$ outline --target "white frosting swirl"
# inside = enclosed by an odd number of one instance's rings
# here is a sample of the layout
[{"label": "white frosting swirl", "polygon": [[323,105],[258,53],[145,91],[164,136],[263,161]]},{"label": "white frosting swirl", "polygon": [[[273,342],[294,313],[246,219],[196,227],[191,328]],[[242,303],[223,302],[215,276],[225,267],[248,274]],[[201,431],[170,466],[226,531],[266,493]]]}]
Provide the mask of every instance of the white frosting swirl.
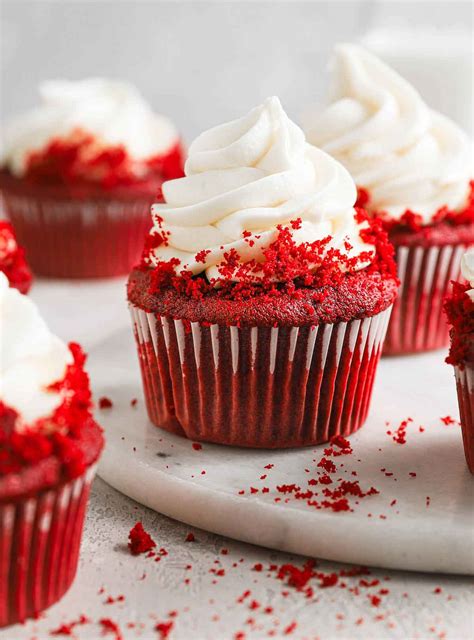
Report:
[{"label": "white frosting swirl", "polygon": [[470,249],[463,255],[461,263],[461,268],[462,276],[468,281],[471,288],[467,292],[472,301],[474,301],[474,249]]},{"label": "white frosting swirl", "polygon": [[[363,243],[359,235],[360,227],[354,220],[355,186],[347,171],[327,154],[307,144],[303,131],[287,117],[277,97],[272,97],[240,119],[213,128],[200,135],[190,147],[185,169],[186,177],[164,183],[163,192],[166,203],[153,205],[152,212],[155,222],[154,232],[161,229],[170,234],[168,245],[156,249],[155,262],[178,258],[181,262],[177,270],[187,269],[196,274],[205,270],[209,280],[222,277],[218,268],[229,249],[236,249],[242,262],[263,259],[262,250],[277,238],[277,226],[298,218],[302,220],[301,228],[293,231],[293,238],[297,243],[312,242],[331,236],[330,246],[354,257],[372,248]],[[204,250],[208,252],[203,261],[196,259],[196,254]],[[346,239],[354,249],[348,251],[343,243]],[[251,237],[243,240],[243,231],[251,232]]]},{"label": "white frosting swirl", "polygon": [[334,88],[331,103],[326,109],[309,119],[306,129],[308,140],[326,151],[345,165],[358,186],[368,188],[372,197],[370,206],[377,210],[383,210],[396,220],[408,209],[421,215],[425,224],[430,224],[437,209],[445,205],[454,210],[461,208],[466,201],[472,161],[468,138],[456,125],[443,115],[429,109],[415,89],[394,71],[374,56],[358,46],[346,44],[337,46],[334,67]]},{"label": "white frosting swirl", "polygon": [[78,81],[57,80],[43,83],[40,87],[42,103],[39,107],[12,120],[5,130],[2,163],[15,175],[21,176],[26,172],[28,158],[31,153],[43,149],[52,139],[66,137],[78,129],[95,136],[98,146],[109,147],[121,144],[133,160],[140,161],[165,153],[178,141],[177,133],[172,123],[166,118],[153,112],[136,88],[127,83],[97,78]]},{"label": "white frosting swirl", "polygon": [[19,424],[30,424],[38,419],[50,415],[63,399],[59,393],[46,390],[48,386],[64,377],[67,365],[72,362],[72,357],[66,345],[57,337],[50,332],[31,299],[10,287],[5,275],[0,272],[0,400],[18,412],[21,417]]}]

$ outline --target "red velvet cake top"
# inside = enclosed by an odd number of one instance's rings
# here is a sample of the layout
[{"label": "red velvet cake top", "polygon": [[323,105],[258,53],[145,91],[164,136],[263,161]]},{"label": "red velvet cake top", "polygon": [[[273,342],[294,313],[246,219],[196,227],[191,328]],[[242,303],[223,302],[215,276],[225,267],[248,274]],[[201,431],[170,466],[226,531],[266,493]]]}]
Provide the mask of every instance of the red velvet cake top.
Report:
[{"label": "red velvet cake top", "polygon": [[471,285],[467,283],[452,282],[452,295],[447,297],[444,303],[444,307],[448,320],[452,327],[450,334],[451,338],[451,342],[448,356],[446,362],[455,366],[462,366],[467,361],[472,361],[474,356],[474,302],[467,292],[471,289]]},{"label": "red velvet cake top", "polygon": [[[160,312],[192,321],[200,321],[210,313],[215,322],[230,324],[313,324],[346,320],[359,316],[374,315],[389,306],[395,297],[397,288],[396,269],[393,257],[393,249],[378,219],[369,219],[365,211],[357,210],[357,221],[368,225],[361,230],[362,240],[375,248],[371,252],[358,258],[351,258],[335,249],[325,250],[330,238],[315,242],[298,244],[294,241],[289,227],[279,226],[277,239],[264,251],[265,262],[242,262],[234,251],[227,254],[221,268],[223,277],[219,282],[209,282],[203,274],[196,276],[186,270],[176,274],[176,260],[162,262],[152,269],[148,265],[148,252],[153,250],[155,243],[166,242],[166,234],[150,236],[144,252],[143,262],[131,276],[128,289],[129,299],[140,307],[157,310],[157,300]],[[264,277],[256,281],[253,275],[254,269],[263,270]],[[372,261],[360,271],[360,260]],[[300,220],[290,223],[291,229],[298,228]],[[239,280],[233,282],[229,276]],[[317,269],[311,270],[316,263]]]},{"label": "red velvet cake top", "polygon": [[2,159],[3,171],[18,179],[41,185],[94,185],[106,189],[125,187],[149,186],[156,192],[162,182],[182,175],[183,154],[177,131],[169,119],[153,110],[136,87],[124,81],[95,77],[77,81],[55,80],[42,83],[39,88],[40,104],[33,109],[12,119],[5,127]]},{"label": "red velvet cake top", "polygon": [[67,366],[63,379],[50,386],[51,391],[60,394],[62,400],[51,415],[37,420],[31,424],[23,424],[21,417],[16,410],[0,401],[0,499],[1,497],[1,478],[10,474],[17,474],[26,467],[38,465],[52,457],[59,461],[62,475],[66,478],[75,478],[83,473],[87,464],[87,457],[82,444],[88,436],[84,432],[90,429],[93,422],[91,410],[92,406],[89,379],[84,367],[86,357],[79,345],[70,342],[69,347],[72,357],[72,363]]},{"label": "red velvet cake top", "polygon": [[25,253],[23,248],[18,245],[12,225],[8,221],[0,220],[0,269],[6,276],[11,286],[14,287],[24,294],[28,292],[30,288],[32,280],[32,275],[25,258]]},{"label": "red velvet cake top", "polygon": [[[445,206],[439,208],[432,218],[431,224],[425,224],[421,215],[408,209],[397,219],[391,218],[387,212],[375,210],[371,207],[371,195],[367,189],[359,187],[357,202],[358,206],[366,208],[372,216],[380,218],[384,227],[389,233],[391,237],[405,237],[415,233],[426,242],[436,244],[442,244],[441,240],[443,236],[449,236],[457,233],[456,227],[465,227],[470,230],[471,242],[474,241],[474,179],[469,182],[469,192],[464,206],[459,210],[452,210]],[[439,228],[443,228],[443,233],[439,234]]]},{"label": "red velvet cake top", "polygon": [[183,150],[180,143],[177,143],[164,153],[140,161],[134,160],[123,145],[103,146],[93,135],[83,131],[77,130],[67,137],[57,137],[50,140],[45,147],[28,155],[25,173],[23,177],[32,183],[73,185],[79,183],[91,183],[99,185],[106,190],[120,187],[139,186],[143,187],[183,176]]}]

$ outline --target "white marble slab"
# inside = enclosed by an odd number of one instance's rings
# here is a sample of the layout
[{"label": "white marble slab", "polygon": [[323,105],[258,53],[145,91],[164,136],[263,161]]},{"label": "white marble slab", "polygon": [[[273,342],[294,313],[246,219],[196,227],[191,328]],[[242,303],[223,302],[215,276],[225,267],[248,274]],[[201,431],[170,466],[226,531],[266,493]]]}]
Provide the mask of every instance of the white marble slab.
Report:
[{"label": "white marble slab", "polygon": [[[194,450],[191,442],[153,427],[147,420],[131,330],[121,330],[106,340],[91,353],[89,366],[96,396],[108,396],[114,403],[113,409],[98,411],[98,419],[106,429],[107,443],[99,473],[110,485],[145,505],[188,524],[244,541],[286,551],[357,564],[434,572],[474,574],[474,481],[464,462],[459,425],[444,425],[440,417],[448,415],[458,418],[453,372],[445,363],[443,352],[411,357],[385,359],[381,362],[370,415],[365,427],[351,438],[354,454],[334,459],[344,466],[336,476],[351,479],[354,470],[362,488],[376,487],[380,493],[355,503],[353,512],[336,513],[310,508],[301,500],[275,503],[275,497],[286,498],[275,490],[277,485],[295,483],[306,489],[308,479],[315,475],[315,461],[320,459],[323,447],[281,451],[258,451],[203,444],[202,450]],[[396,444],[386,432],[409,416],[413,419],[407,430],[406,445]],[[269,493],[250,494],[250,486],[271,488]],[[129,403],[134,397],[140,399],[134,408]],[[270,470],[263,468],[270,463],[275,466]]]}]

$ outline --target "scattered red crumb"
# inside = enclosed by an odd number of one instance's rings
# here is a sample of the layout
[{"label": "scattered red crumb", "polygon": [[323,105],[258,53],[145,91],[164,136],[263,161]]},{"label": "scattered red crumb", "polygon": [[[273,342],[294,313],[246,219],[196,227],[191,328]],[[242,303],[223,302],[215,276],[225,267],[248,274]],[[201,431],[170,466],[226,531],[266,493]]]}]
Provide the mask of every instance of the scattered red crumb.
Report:
[{"label": "scattered red crumb", "polygon": [[297,626],[297,625],[296,621],[292,621],[283,631],[284,635],[289,635],[293,633]]},{"label": "scattered red crumb", "polygon": [[133,407],[135,407],[137,405],[138,401],[138,399],[136,398],[134,398],[130,401],[130,405]]},{"label": "scattered red crumb", "polygon": [[170,620],[165,622],[160,622],[155,625],[155,631],[157,631],[159,635],[160,640],[167,640],[168,637],[174,626],[174,621]]},{"label": "scattered red crumb", "polygon": [[116,597],[113,597],[109,595],[104,602],[104,604],[108,605],[117,603],[118,602],[123,602],[125,601],[125,597],[124,595],[120,595]]},{"label": "scattered red crumb", "polygon": [[73,621],[69,623],[64,623],[57,628],[50,631],[50,635],[55,636],[72,636],[74,631],[75,627],[90,623],[90,621],[85,615],[81,615],[78,619]]},{"label": "scattered red crumb", "polygon": [[442,592],[442,588],[440,587],[436,587],[433,592],[435,594],[440,594]]},{"label": "scattered red crumb", "polygon": [[128,546],[132,555],[137,555],[151,551],[152,549],[156,547],[156,543],[149,534],[145,531],[141,522],[137,522],[133,528],[129,531],[129,541]]},{"label": "scattered red crumb", "polygon": [[271,469],[275,466],[274,465],[270,463],[264,466],[266,467],[263,468],[267,469]]},{"label": "scattered red crumb", "polygon": [[409,476],[415,478],[417,476],[416,472],[409,472]]},{"label": "scattered red crumb", "polygon": [[448,415],[444,417],[441,417],[440,419],[446,426],[456,424],[456,420],[450,416]]},{"label": "scattered red crumb", "polygon": [[102,618],[99,622],[102,627],[102,635],[114,634],[116,640],[124,640],[124,639],[119,626],[116,622],[111,619],[107,618]]},{"label": "scattered red crumb", "polygon": [[263,570],[263,566],[262,563],[256,563],[252,568],[253,570],[257,572],[261,572]]},{"label": "scattered red crumb", "polygon": [[368,596],[371,605],[375,607],[378,607],[381,602],[381,598],[379,596],[375,595]]},{"label": "scattered red crumb", "polygon": [[399,444],[406,444],[406,431],[409,424],[414,421],[409,417],[402,421],[396,431],[393,434],[391,431],[387,431],[388,435],[392,436],[393,441]]},{"label": "scattered red crumb", "polygon": [[427,496],[426,499],[426,507],[429,507],[430,506],[430,502],[431,500],[430,496]]},{"label": "scattered red crumb", "polygon": [[202,450],[202,444],[194,442],[193,444],[192,442],[192,448],[197,451]]},{"label": "scattered red crumb", "polygon": [[185,542],[194,542],[196,541],[194,533],[190,532],[186,535]]},{"label": "scattered red crumb", "polygon": [[106,409],[111,408],[113,407],[113,403],[110,398],[103,396],[104,397],[100,397],[98,401],[98,405],[100,409]]}]

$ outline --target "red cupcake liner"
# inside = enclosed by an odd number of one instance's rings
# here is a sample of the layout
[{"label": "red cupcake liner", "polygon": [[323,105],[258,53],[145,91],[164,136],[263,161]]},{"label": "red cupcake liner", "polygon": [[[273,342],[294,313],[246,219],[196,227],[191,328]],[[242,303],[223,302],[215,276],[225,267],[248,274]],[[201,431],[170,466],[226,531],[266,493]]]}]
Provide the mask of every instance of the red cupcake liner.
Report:
[{"label": "red cupcake liner", "polygon": [[34,197],[4,190],[3,195],[9,217],[15,229],[19,243],[24,246],[29,263],[36,274],[56,278],[88,278],[111,277],[127,274],[140,259],[146,234],[151,227],[150,207],[155,198],[143,198],[138,200],[102,199],[95,200],[50,198],[43,196]]},{"label": "red cupcake liner", "polygon": [[83,525],[90,488],[97,465],[91,465],[83,475],[71,481],[27,498],[0,504],[0,628],[34,617],[60,599],[69,588],[76,574]]},{"label": "red cupcake liner", "polygon": [[454,367],[455,371],[456,383],[464,448],[467,465],[471,473],[474,474],[474,369],[470,364],[466,364],[463,369],[458,366]]},{"label": "red cupcake liner", "polygon": [[396,248],[396,260],[398,268],[398,274],[401,284],[398,296],[394,304],[382,355],[399,355],[420,352],[442,348],[449,343],[449,329],[445,315],[442,310],[444,297],[448,294],[451,280],[459,278],[461,258],[466,249],[465,244],[425,247],[418,246],[414,247],[400,246]]},{"label": "red cupcake liner", "polygon": [[134,305],[130,305],[143,381],[145,398],[150,420],[157,426],[191,439],[245,447],[280,448],[319,444],[338,434],[348,435],[362,426],[367,416],[375,373],[380,356],[391,308],[371,318],[309,327],[252,327],[242,328],[217,325],[204,326],[145,312]]}]

